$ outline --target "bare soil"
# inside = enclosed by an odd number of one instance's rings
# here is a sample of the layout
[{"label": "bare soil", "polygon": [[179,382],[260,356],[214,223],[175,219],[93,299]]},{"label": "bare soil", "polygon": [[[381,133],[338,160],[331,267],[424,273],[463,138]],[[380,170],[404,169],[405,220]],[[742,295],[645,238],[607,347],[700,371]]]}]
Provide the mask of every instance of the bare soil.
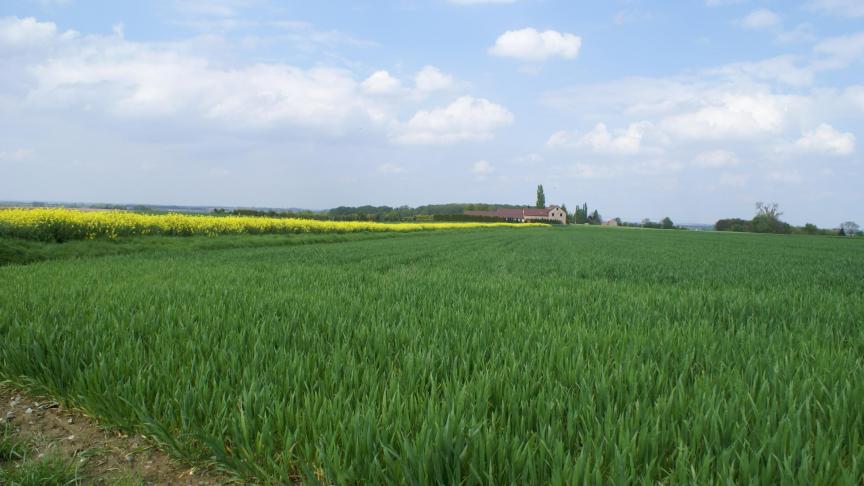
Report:
[{"label": "bare soil", "polygon": [[93,419],[78,411],[65,409],[48,398],[31,396],[18,390],[0,386],[0,421],[11,423],[21,438],[31,443],[31,460],[36,460],[49,454],[59,454],[78,466],[84,484],[105,485],[119,483],[157,485],[214,485],[239,484],[235,480],[211,470],[184,465],[170,458],[156,447],[152,441],[144,436],[130,436],[100,427]]}]

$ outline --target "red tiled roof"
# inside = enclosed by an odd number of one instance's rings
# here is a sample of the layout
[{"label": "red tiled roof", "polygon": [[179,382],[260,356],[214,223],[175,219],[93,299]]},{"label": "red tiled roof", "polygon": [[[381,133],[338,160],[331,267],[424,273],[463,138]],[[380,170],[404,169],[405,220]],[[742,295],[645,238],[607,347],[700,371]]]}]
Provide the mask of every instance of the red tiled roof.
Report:
[{"label": "red tiled roof", "polygon": [[464,215],[475,216],[494,217],[506,219],[522,219],[527,216],[540,217],[548,217],[551,210],[558,209],[558,206],[551,206],[547,208],[498,208],[494,211],[484,211],[468,210],[464,211]]},{"label": "red tiled roof", "polygon": [[497,217],[502,218],[520,218],[520,219],[524,217],[522,209],[502,208],[498,208],[496,211]]}]

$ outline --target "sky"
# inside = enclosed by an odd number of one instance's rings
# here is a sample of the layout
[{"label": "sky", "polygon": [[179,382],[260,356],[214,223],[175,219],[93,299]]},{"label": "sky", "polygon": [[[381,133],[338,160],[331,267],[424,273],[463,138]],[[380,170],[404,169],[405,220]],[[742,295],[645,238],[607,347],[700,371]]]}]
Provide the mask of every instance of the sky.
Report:
[{"label": "sky", "polygon": [[544,185],[547,203],[596,207],[603,217],[636,221],[670,216],[676,223],[712,223],[721,217],[752,217],[756,201],[777,202],[790,223],[836,227],[847,219],[864,223],[864,147],[864,0],[335,0],[324,2],[260,0],[160,0],[129,2],[74,0],[2,0],[0,16],[0,200],[244,206],[323,209],[344,205],[411,205],[456,202],[534,204],[537,183]]}]

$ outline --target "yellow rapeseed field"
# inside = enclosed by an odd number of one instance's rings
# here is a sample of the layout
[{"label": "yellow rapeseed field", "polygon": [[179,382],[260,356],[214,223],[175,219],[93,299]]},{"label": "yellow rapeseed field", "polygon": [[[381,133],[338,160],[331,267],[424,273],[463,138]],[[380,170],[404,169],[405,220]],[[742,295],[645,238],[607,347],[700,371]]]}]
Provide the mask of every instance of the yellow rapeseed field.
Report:
[{"label": "yellow rapeseed field", "polygon": [[427,223],[407,223],[391,224],[371,222],[345,222],[239,216],[223,216],[193,215],[172,213],[155,215],[118,211],[83,211],[61,208],[35,209],[16,209],[0,210],[0,235],[46,241],[62,241],[80,239],[115,238],[123,236],[164,235],[192,236],[196,235],[313,233],[388,232],[401,232],[463,228],[512,227],[520,228],[546,226],[538,223]]}]

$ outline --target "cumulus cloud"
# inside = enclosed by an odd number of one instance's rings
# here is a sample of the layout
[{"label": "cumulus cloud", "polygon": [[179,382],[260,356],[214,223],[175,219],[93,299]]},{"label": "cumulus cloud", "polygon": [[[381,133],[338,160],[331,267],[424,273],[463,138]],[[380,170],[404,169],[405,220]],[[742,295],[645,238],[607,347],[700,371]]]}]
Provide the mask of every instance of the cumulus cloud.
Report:
[{"label": "cumulus cloud", "polygon": [[737,94],[726,94],[715,100],[707,100],[709,105],[697,110],[667,117],[662,121],[661,126],[668,132],[682,138],[700,140],[743,139],[763,136],[767,133],[780,133],[788,121],[786,115],[794,101],[789,97],[766,94],[749,95]]},{"label": "cumulus cloud", "polygon": [[[1,80],[21,91],[20,96],[30,109],[67,110],[123,119],[153,119],[233,130],[269,130],[291,128],[319,131],[331,135],[342,135],[360,127],[375,130],[383,137],[390,133],[405,143],[448,143],[491,138],[495,129],[512,122],[513,115],[502,107],[483,99],[463,97],[444,109],[417,112],[407,123],[400,123],[396,113],[406,110],[429,93],[455,88],[453,77],[432,66],[426,66],[415,75],[413,89],[404,88],[402,81],[385,70],[376,71],[364,80],[358,80],[354,73],[346,69],[322,67],[302,68],[282,63],[258,63],[234,66],[214,61],[207,52],[196,52],[194,45],[132,42],[123,38],[121,32],[106,36],[80,36],[72,32],[61,33],[53,23],[14,18],[0,19],[0,58],[27,54],[26,58],[7,64],[10,69]],[[39,46],[39,52],[27,50]]]},{"label": "cumulus cloud", "polygon": [[400,80],[390,75],[389,71],[381,70],[374,73],[362,83],[363,90],[367,93],[377,95],[390,95],[399,93],[402,89],[402,85]]},{"label": "cumulus cloud", "polygon": [[840,132],[830,125],[824,123],[813,129],[805,132],[793,145],[792,150],[802,153],[819,154],[839,156],[849,155],[855,153],[855,136],[851,133],[845,132]]},{"label": "cumulus cloud", "polygon": [[540,32],[533,28],[526,28],[519,30],[508,31],[499,36],[495,43],[489,50],[490,54],[501,57],[506,57],[533,62],[542,61],[555,57],[566,59],[575,59],[579,54],[583,40],[577,35],[550,30]]},{"label": "cumulus cloud", "polygon": [[448,90],[454,86],[454,80],[452,76],[444,73],[434,66],[425,66],[415,75],[415,86],[418,91],[425,93],[437,91]]},{"label": "cumulus cloud", "polygon": [[466,141],[481,141],[493,138],[495,130],[510,125],[515,117],[504,107],[484,99],[462,96],[446,107],[430,110],[420,110],[404,125],[400,127],[396,140],[406,144],[448,144]]},{"label": "cumulus cloud", "polygon": [[54,22],[41,22],[31,17],[24,18],[10,17],[0,18],[0,52],[17,50],[24,51],[35,48],[44,47],[56,42],[70,40],[76,38],[79,34],[72,30],[61,33]]},{"label": "cumulus cloud", "polygon": [[625,155],[636,155],[642,150],[642,142],[646,132],[653,126],[646,122],[632,123],[627,129],[615,134],[611,133],[604,123],[598,123],[591,131],[584,133],[577,132],[559,131],[553,134],[547,141],[547,146],[554,147],[584,148],[600,154]]}]

